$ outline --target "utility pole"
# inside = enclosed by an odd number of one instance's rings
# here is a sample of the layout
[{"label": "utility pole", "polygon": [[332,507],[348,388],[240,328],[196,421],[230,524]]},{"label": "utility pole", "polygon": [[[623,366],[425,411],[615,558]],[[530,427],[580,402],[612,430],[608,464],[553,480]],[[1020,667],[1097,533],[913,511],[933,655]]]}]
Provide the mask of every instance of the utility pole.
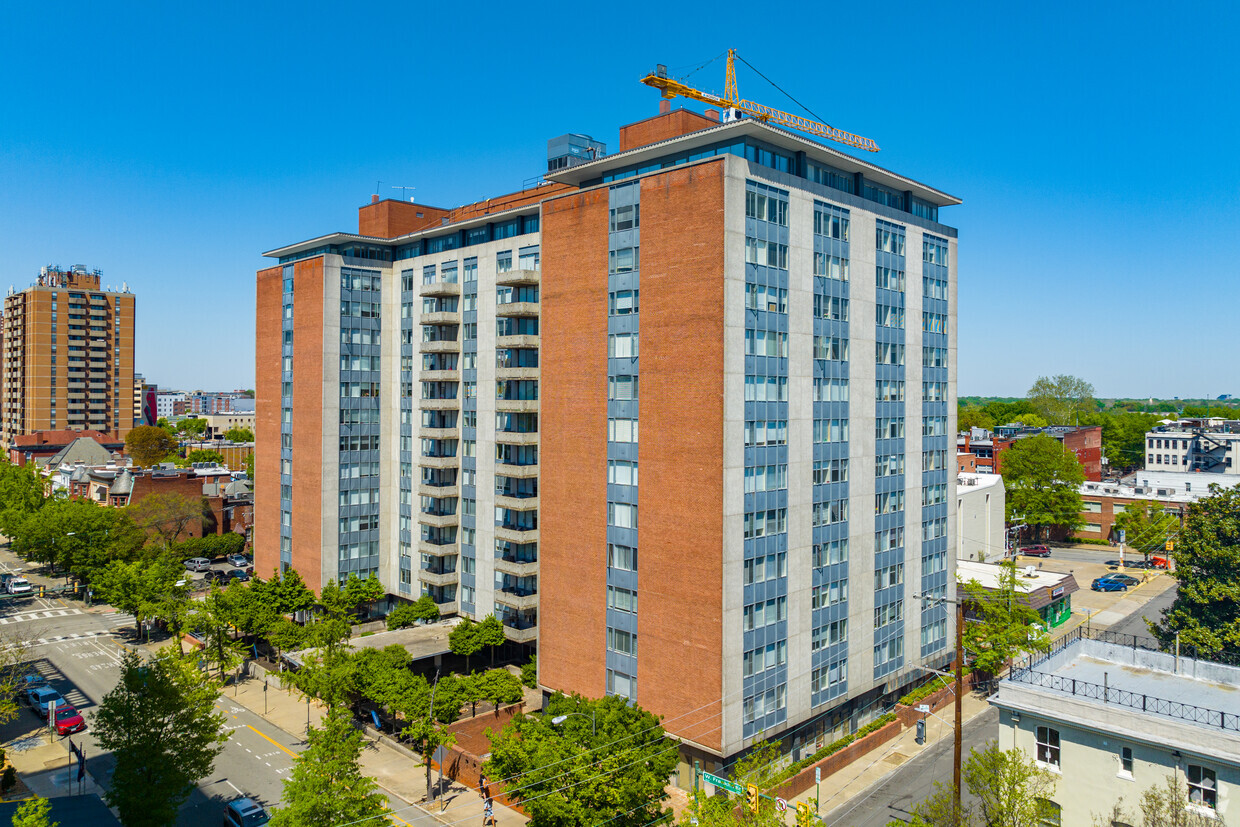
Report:
[{"label": "utility pole", "polygon": [[961,772],[962,764],[962,725],[963,667],[964,653],[963,638],[964,616],[964,601],[959,595],[954,599],[950,599],[945,596],[939,597],[918,594],[914,594],[915,598],[930,601],[932,606],[954,604],[956,624],[954,664],[954,738],[953,761],[953,802],[956,814],[960,813],[962,794]]}]

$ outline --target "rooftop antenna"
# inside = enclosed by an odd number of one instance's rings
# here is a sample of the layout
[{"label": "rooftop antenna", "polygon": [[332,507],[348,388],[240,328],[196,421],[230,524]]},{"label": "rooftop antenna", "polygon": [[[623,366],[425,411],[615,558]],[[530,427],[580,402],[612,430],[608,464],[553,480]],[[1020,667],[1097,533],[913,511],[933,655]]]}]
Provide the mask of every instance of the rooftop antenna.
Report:
[{"label": "rooftop antenna", "polygon": [[[400,186],[394,185],[390,188],[396,189],[400,189],[402,192],[402,200],[406,200],[406,190],[415,190],[417,187],[407,186]],[[415,200],[413,197],[408,197],[407,199],[411,204]]]},{"label": "rooftop antenna", "polygon": [[376,185],[375,195],[378,196],[379,192],[380,186],[382,182],[381,180],[377,180]]}]

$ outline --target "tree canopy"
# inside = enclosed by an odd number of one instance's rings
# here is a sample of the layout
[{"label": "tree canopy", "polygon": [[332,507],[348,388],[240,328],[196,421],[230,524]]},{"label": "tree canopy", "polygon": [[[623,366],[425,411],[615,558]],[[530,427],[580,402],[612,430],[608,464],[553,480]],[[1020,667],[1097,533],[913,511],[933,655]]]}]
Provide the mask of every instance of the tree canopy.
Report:
[{"label": "tree canopy", "polygon": [[32,467],[12,464],[6,459],[0,459],[0,533],[13,538],[26,518],[42,509],[46,501],[44,483],[35,473]]},{"label": "tree canopy", "polygon": [[196,449],[188,452],[186,459],[187,463],[191,464],[196,463],[213,463],[219,465],[225,465],[225,457],[217,451],[208,449]]},{"label": "tree canopy", "polygon": [[976,609],[976,622],[966,623],[963,633],[965,649],[975,655],[975,665],[983,671],[993,675],[998,673],[1008,661],[1022,653],[1047,650],[1050,639],[1045,629],[1035,629],[1033,625],[1040,622],[1040,615],[1027,603],[1027,596],[1017,590],[1017,568],[1014,561],[1001,562],[998,589],[986,589],[975,580],[963,584],[970,602]]},{"label": "tree canopy", "polygon": [[1193,646],[1202,657],[1240,664],[1240,489],[1211,486],[1211,495],[1189,505],[1185,522],[1172,552],[1175,564],[1173,575],[1179,584],[1175,601],[1164,613],[1162,621],[1150,627],[1166,647],[1172,645],[1178,632],[1181,644]]},{"label": "tree canopy", "polygon": [[1060,526],[1071,530],[1080,525],[1081,497],[1078,489],[1085,478],[1083,470],[1075,455],[1055,439],[1044,434],[1017,439],[1002,456],[1002,474],[1006,492],[1006,513],[1008,522],[1022,521],[1039,533],[1051,526]]},{"label": "tree canopy", "polygon": [[152,617],[162,615],[172,601],[184,599],[188,592],[183,564],[171,555],[161,554],[149,560],[140,559],[132,561],[114,560],[96,572],[92,586],[98,596],[113,607],[134,616],[138,633],[142,634],[144,622]]},{"label": "tree canopy", "polygon": [[1133,549],[1142,554],[1147,563],[1152,553],[1162,551],[1167,540],[1175,535],[1179,528],[1179,518],[1174,514],[1166,511],[1161,503],[1141,501],[1126,502],[1123,512],[1117,515],[1113,524],[1112,534],[1118,539],[1119,531],[1124,531],[1124,541]]},{"label": "tree canopy", "polygon": [[[498,735],[492,735],[491,757],[483,767],[487,777],[521,779],[505,793],[521,802],[529,814],[532,827],[574,827],[578,825],[607,823],[616,827],[640,827],[661,815],[667,778],[677,763],[677,745],[666,738],[657,717],[619,696],[609,696],[596,700],[556,694],[542,713],[513,718]],[[560,724],[553,722],[560,716],[566,716]]]},{"label": "tree canopy", "polygon": [[207,420],[202,418],[191,417],[181,420],[177,425],[179,432],[191,438],[198,438],[205,432],[207,425]]},{"label": "tree canopy", "polygon": [[126,827],[162,827],[175,822],[177,811],[199,780],[209,773],[228,736],[223,729],[226,717],[215,709],[219,685],[199,673],[189,661],[166,649],[145,662],[132,650],[123,654],[119,682],[103,699],[91,725],[100,747],[113,753],[115,767],[105,800],[118,810]]},{"label": "tree canopy", "polygon": [[14,813],[11,824],[15,827],[58,827],[59,823],[51,820],[50,815],[51,804],[47,799],[36,795],[23,801]]},{"label": "tree canopy", "polygon": [[1039,415],[1051,425],[1079,425],[1079,418],[1096,411],[1093,386],[1083,379],[1069,375],[1058,375],[1053,377],[1039,377],[1031,387],[1027,395],[1029,401]]},{"label": "tree canopy", "polygon": [[225,432],[223,436],[226,441],[240,443],[246,443],[253,442],[255,438],[253,433],[249,428],[239,427],[233,427]]},{"label": "tree canopy", "polygon": [[1018,749],[1001,751],[993,741],[980,750],[972,749],[962,768],[962,781],[976,802],[962,801],[961,810],[955,809],[952,789],[936,782],[934,794],[914,806],[909,820],[889,822],[888,827],[908,825],[912,827],[1035,827],[1058,822],[1058,809],[1052,801],[1057,781],[1053,774],[1038,767],[1033,760]]},{"label": "tree canopy", "polygon": [[147,467],[155,465],[161,462],[178,447],[178,441],[163,427],[142,425],[129,431],[126,437],[126,452],[136,465]]},{"label": "tree canopy", "polygon": [[469,658],[483,648],[484,644],[478,629],[479,625],[469,618],[463,618],[452,630],[449,635],[449,648],[452,653],[466,658],[466,670],[469,670]]},{"label": "tree canopy", "polygon": [[362,736],[352,725],[349,714],[337,708],[328,712],[321,728],[310,727],[307,736],[308,748],[295,759],[291,775],[285,780],[280,807],[275,810],[270,823],[272,827],[330,827],[373,819],[375,824],[387,820],[381,817],[386,809],[385,799],[378,789],[375,781],[362,773],[359,761],[362,748]]},{"label": "tree canopy", "polygon": [[169,547],[180,539],[183,533],[189,532],[196,520],[201,526],[206,508],[204,498],[188,496],[178,492],[158,492],[147,495],[131,505],[126,506],[126,510],[136,525],[145,530]]}]

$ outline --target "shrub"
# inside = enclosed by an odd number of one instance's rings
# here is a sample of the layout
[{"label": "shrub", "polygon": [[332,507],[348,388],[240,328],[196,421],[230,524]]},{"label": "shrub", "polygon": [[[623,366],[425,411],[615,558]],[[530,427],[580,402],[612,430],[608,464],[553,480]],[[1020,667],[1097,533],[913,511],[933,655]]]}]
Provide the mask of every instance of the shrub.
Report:
[{"label": "shrub", "polygon": [[1073,544],[1080,544],[1104,546],[1109,546],[1110,542],[1106,539],[1092,538],[1068,537],[1065,541],[1066,543]]},{"label": "shrub", "polygon": [[14,787],[17,781],[17,774],[15,769],[12,765],[8,765],[0,776],[0,792],[6,793]]},{"label": "shrub", "polygon": [[[945,684],[937,675],[924,684],[912,690],[900,698],[898,704],[906,706],[912,706],[945,686],[950,686],[955,681],[949,678]],[[973,670],[973,666],[965,665],[962,670],[962,677],[970,674]]]},{"label": "shrub", "polygon": [[521,667],[521,680],[524,686],[533,689],[537,687],[537,664],[535,658],[531,657],[530,661]]},{"label": "shrub", "polygon": [[897,716],[893,713],[887,713],[862,727],[854,734],[847,735],[827,745],[810,756],[792,764],[778,775],[772,786],[776,786],[796,774],[869,734],[896,720]]}]

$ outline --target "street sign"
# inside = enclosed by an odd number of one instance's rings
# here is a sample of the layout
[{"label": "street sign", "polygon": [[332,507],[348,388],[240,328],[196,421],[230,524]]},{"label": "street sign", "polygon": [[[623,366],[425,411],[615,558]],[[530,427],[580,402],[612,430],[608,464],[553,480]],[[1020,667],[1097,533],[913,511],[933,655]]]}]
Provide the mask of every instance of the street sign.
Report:
[{"label": "street sign", "polygon": [[1165,550],[1169,552],[1174,550],[1174,541],[1167,541],[1165,545]]},{"label": "street sign", "polygon": [[709,773],[703,772],[703,778],[706,782],[718,787],[739,795],[744,793],[742,786]]},{"label": "street sign", "polygon": [[778,812],[783,813],[787,811],[788,807],[788,803],[785,799],[776,797],[775,802],[776,800],[776,808]]},{"label": "street sign", "polygon": [[929,705],[925,704],[919,704],[916,708],[917,711],[923,713],[930,713],[931,709]]},{"label": "street sign", "polygon": [[821,767],[815,767],[815,782],[820,784],[821,780]]}]

